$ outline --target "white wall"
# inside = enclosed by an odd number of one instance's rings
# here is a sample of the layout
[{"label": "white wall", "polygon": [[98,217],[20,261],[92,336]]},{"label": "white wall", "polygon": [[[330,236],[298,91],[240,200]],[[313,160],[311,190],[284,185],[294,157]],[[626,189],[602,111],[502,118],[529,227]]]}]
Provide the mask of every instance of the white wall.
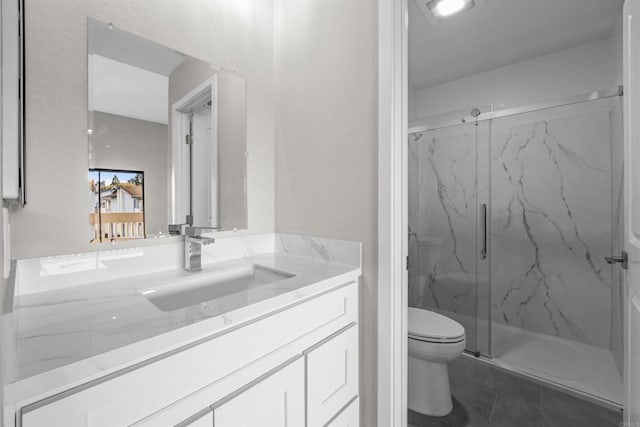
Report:
[{"label": "white wall", "polygon": [[[274,155],[273,80],[273,6],[272,2],[225,0],[195,0],[187,3],[168,0],[97,0],[89,2],[66,0],[32,0],[26,4],[26,59],[27,207],[12,210],[13,231],[12,236],[13,257],[19,258],[79,252],[91,250],[86,238],[86,179],[88,166],[87,137],[87,45],[86,39],[87,17],[92,17],[205,61],[237,72],[247,77],[248,195],[248,233],[269,232],[274,230]],[[67,201],[62,208],[52,209],[61,198]],[[146,244],[159,243],[153,239]]]},{"label": "white wall", "polygon": [[479,105],[493,104],[495,109],[501,109],[564,98],[602,89],[609,89],[622,84],[621,75],[616,75],[616,44],[614,38],[609,38],[553,53],[419,91],[413,93],[415,107],[409,121],[415,120]]},{"label": "white wall", "polygon": [[281,1],[275,8],[276,139],[276,232],[306,234],[364,242],[364,276],[360,284],[361,424],[368,427],[376,426],[377,354],[376,330],[377,312],[377,29],[377,2],[365,0],[340,1],[310,0],[306,1]]},{"label": "white wall", "polygon": [[245,173],[245,128],[243,121],[246,114],[245,102],[246,96],[246,83],[239,75],[221,71],[218,75],[218,152],[219,160],[218,164],[219,218],[219,225],[226,229],[233,228],[242,228],[246,224]]}]

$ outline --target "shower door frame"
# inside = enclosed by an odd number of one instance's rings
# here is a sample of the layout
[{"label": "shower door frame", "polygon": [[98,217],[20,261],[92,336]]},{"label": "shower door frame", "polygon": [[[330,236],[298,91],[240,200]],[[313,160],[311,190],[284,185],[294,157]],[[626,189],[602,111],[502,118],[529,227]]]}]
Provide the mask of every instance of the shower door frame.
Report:
[{"label": "shower door frame", "polygon": [[[491,128],[491,120],[555,108],[573,105],[608,98],[624,96],[624,89],[621,85],[615,88],[595,91],[585,94],[548,102],[527,105],[483,113],[477,117],[469,116],[458,119],[444,121],[437,124],[418,124],[408,128],[407,135],[422,132],[426,132],[476,122],[490,121],[489,127]],[[488,327],[488,354],[480,353],[474,355],[487,358],[485,360],[494,361],[492,349],[493,345],[492,338],[493,325],[490,302],[487,315]],[[499,364],[502,368],[521,375],[530,376],[511,366]],[[489,268],[488,286],[489,300],[491,300],[492,285],[491,262]],[[598,403],[604,402],[600,398],[579,393],[583,396]],[[489,164],[489,190],[488,199],[491,200],[491,167]],[[491,238],[488,238],[488,259],[491,260]],[[491,218],[492,203],[488,203],[487,217]],[[487,225],[487,234],[491,237],[491,219]],[[575,390],[565,387],[561,384],[555,384],[569,392],[575,392]],[[491,163],[491,142],[489,142],[489,163]],[[478,336],[478,322],[476,317],[476,336]],[[408,204],[403,207],[408,211]],[[548,382],[548,381],[539,377],[541,381]],[[422,122],[428,122],[428,118]]]},{"label": "shower door frame", "polygon": [[615,88],[595,91],[585,94],[571,97],[560,100],[542,103],[533,104],[505,109],[482,113],[477,117],[469,116],[458,119],[445,121],[436,125],[415,125],[408,129],[408,134],[433,130],[474,122],[480,122],[521,114],[570,105],[623,95],[623,86],[621,85]]},{"label": "shower door frame", "polygon": [[[529,113],[554,108],[566,106],[618,96],[622,96],[624,91],[622,85],[615,88],[595,91],[589,93],[548,102],[539,103],[482,113],[477,117],[468,116],[433,124],[414,125],[407,130],[407,135],[463,125],[471,123],[478,123],[516,115]],[[488,291],[489,303],[487,316],[488,328],[488,343],[486,343],[487,353],[475,351],[475,355],[493,359],[492,327],[491,298],[492,287],[491,272],[491,264],[488,268]],[[489,164],[489,191],[487,205],[487,218],[492,218],[491,214],[492,203],[489,202],[491,198],[491,168]],[[476,295],[476,339],[479,339],[478,324],[478,312],[477,308],[478,300]],[[491,239],[488,237],[487,246],[488,259],[491,259]],[[491,237],[491,221],[488,219],[486,232]],[[489,156],[491,156],[491,145],[489,141]],[[432,122],[428,118],[422,122]],[[478,143],[476,139],[476,150],[478,150]],[[408,203],[404,208],[408,211]],[[477,342],[476,348],[480,347]],[[409,171],[407,166],[407,176]]]}]

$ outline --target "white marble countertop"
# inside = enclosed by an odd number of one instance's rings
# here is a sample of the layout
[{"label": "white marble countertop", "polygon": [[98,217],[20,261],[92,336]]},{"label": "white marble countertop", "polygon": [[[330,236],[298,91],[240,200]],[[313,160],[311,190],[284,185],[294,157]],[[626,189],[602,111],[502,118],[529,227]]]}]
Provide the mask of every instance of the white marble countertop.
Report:
[{"label": "white marble countertop", "polygon": [[[296,275],[264,286],[168,312],[162,311],[141,294],[140,290],[193,274],[179,269],[136,276],[16,296],[12,315],[5,315],[2,344],[5,373],[5,405],[32,402],[170,351],[307,299],[357,279],[361,274],[361,267],[281,253],[246,256],[242,261],[289,273]],[[205,265],[201,274],[235,263],[229,260]]]}]

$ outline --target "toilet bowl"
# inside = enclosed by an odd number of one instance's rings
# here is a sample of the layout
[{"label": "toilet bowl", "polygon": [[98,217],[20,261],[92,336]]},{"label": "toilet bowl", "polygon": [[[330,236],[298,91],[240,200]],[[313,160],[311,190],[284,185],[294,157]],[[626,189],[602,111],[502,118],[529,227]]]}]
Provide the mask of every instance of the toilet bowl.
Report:
[{"label": "toilet bowl", "polygon": [[457,322],[447,317],[431,311],[415,308],[409,308],[408,319],[408,351],[409,355],[408,368],[408,408],[413,411],[430,416],[444,416],[452,411],[452,403],[447,364],[459,356],[465,348],[466,341],[464,328]]}]

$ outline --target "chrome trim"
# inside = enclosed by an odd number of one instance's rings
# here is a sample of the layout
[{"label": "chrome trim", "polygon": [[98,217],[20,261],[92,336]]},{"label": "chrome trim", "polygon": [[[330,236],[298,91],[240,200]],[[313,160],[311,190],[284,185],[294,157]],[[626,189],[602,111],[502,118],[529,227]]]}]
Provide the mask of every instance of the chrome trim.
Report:
[{"label": "chrome trim", "polygon": [[409,333],[408,338],[418,341],[430,343],[441,344],[455,344],[463,342],[466,338],[466,334],[460,337],[456,337],[449,339],[445,338],[431,337],[427,337],[416,335]]},{"label": "chrome trim", "polygon": [[625,251],[621,251],[620,255],[616,256],[605,256],[605,260],[607,264],[611,264],[620,263],[622,268],[625,270],[629,269],[628,268],[628,253]]},{"label": "chrome trim", "polygon": [[550,108],[565,106],[574,104],[623,95],[623,85],[616,88],[596,91],[555,101],[533,104],[490,112],[482,113],[477,117],[469,116],[455,120],[451,120],[435,125],[422,125],[414,126],[408,129],[408,134],[422,132],[477,122],[542,110]]},{"label": "chrome trim", "polygon": [[19,74],[20,78],[19,93],[19,107],[20,111],[19,118],[19,130],[20,134],[19,149],[19,204],[24,207],[27,203],[26,186],[26,94],[26,47],[25,24],[25,0],[20,0],[18,4],[19,10],[19,26],[20,30],[19,51],[19,57],[20,65]]},{"label": "chrome trim", "polygon": [[487,258],[487,204],[483,203],[481,206],[481,210],[482,232],[482,240],[481,255],[481,259],[484,260]]}]

